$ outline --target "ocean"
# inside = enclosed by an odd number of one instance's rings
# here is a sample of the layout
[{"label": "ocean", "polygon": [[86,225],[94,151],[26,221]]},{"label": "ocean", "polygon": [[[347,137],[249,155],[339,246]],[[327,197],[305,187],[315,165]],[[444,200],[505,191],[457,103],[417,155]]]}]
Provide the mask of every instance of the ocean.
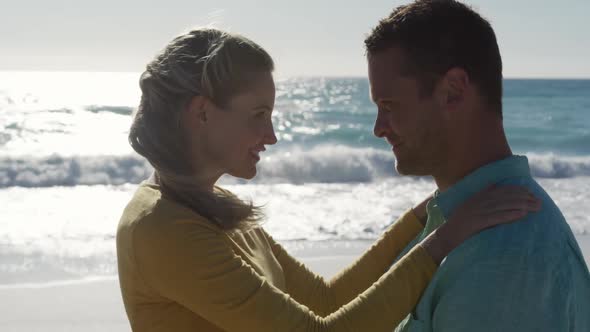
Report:
[{"label": "ocean", "polygon": [[[131,150],[126,140],[132,113],[139,100],[138,73],[114,73],[0,72],[0,288],[19,284],[36,284],[93,278],[109,278],[116,275],[115,234],[119,217],[138,184],[151,174],[151,167]],[[373,136],[372,131],[376,109],[369,99],[368,83],[365,78],[277,78],[277,98],[273,120],[279,143],[268,148],[259,164],[259,174],[252,182],[224,177],[220,183],[243,198],[264,206],[267,217],[263,227],[292,251],[302,243],[320,243],[327,240],[342,242],[375,239],[396,217],[436,188],[431,178],[401,177],[394,172],[394,158],[387,143]],[[576,235],[590,234],[590,80],[542,80],[506,79],[504,85],[504,117],[508,138],[514,152],[528,156],[533,174],[559,205]]]}]

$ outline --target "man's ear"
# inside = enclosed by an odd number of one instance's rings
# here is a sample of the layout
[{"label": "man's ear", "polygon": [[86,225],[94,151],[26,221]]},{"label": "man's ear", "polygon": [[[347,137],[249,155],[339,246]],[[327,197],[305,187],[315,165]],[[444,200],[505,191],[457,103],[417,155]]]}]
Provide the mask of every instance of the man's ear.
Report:
[{"label": "man's ear", "polygon": [[453,109],[460,105],[465,100],[468,89],[470,83],[468,74],[463,68],[454,67],[447,71],[445,75],[442,80],[444,89],[446,96],[446,105],[449,109]]}]

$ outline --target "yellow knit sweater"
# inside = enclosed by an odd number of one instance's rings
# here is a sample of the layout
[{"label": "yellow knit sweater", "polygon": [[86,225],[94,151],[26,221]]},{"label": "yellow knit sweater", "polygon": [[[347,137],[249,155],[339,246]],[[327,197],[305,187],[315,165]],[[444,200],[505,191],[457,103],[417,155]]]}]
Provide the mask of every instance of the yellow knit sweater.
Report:
[{"label": "yellow knit sweater", "polygon": [[327,281],[312,272],[291,256],[261,228],[230,235],[191,210],[161,196],[158,186],[144,183],[139,188],[123,213],[117,232],[117,248],[120,285],[125,306],[133,331],[161,331],[172,332],[195,331],[385,331],[389,332],[412,310],[435,271],[436,265],[428,254],[418,245],[395,265],[391,265],[397,255],[423,228],[410,210],[390,227],[376,243],[354,263],[331,280]]}]

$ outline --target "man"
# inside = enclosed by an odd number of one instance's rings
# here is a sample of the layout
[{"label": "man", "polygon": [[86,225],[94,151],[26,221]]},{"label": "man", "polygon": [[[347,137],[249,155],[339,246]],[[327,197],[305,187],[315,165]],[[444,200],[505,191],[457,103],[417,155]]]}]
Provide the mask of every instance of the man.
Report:
[{"label": "man", "polygon": [[542,210],[515,223],[490,229],[471,239],[451,253],[441,265],[414,312],[398,327],[397,331],[471,332],[476,331],[573,331],[590,332],[590,274],[572,232],[556,205],[531,176],[526,157],[513,155],[505,137],[502,120],[502,62],[494,32],[489,23],[466,5],[450,0],[422,0],[396,8],[390,16],[382,20],[365,41],[367,53],[371,97],[378,106],[375,135],[389,140],[396,158],[396,169],[400,174],[433,176],[439,189],[427,206],[428,218],[425,230],[407,250],[447,220],[457,206],[475,193],[491,185],[523,185],[542,200]]}]

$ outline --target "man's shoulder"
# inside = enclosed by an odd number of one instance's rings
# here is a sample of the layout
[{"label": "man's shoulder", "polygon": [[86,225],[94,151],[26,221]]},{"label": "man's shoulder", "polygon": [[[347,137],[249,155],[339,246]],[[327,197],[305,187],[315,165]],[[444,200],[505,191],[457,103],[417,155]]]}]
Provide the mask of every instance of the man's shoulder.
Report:
[{"label": "man's shoulder", "polygon": [[474,236],[456,249],[449,257],[460,256],[464,259],[470,257],[478,261],[487,257],[491,259],[501,258],[507,260],[511,258],[518,259],[524,259],[528,257],[535,257],[535,259],[546,260],[552,257],[558,258],[571,239],[571,231],[562,213],[552,199],[538,183],[531,178],[519,177],[503,181],[498,185],[521,185],[527,187],[536,196],[542,200],[542,207],[540,211],[529,214],[525,217],[515,222],[490,228]]},{"label": "man's shoulder", "polygon": [[536,238],[540,243],[540,240],[545,240],[549,242],[542,242],[538,245],[555,245],[552,239],[559,240],[563,237],[568,237],[569,227],[561,211],[549,194],[544,190],[542,186],[531,177],[516,177],[511,178],[497,184],[500,185],[518,185],[526,187],[530,192],[542,201],[542,206],[540,211],[528,214],[527,216],[512,224],[493,228],[491,234],[495,231],[501,234],[507,235],[508,239],[512,238],[511,234],[520,238]]}]

